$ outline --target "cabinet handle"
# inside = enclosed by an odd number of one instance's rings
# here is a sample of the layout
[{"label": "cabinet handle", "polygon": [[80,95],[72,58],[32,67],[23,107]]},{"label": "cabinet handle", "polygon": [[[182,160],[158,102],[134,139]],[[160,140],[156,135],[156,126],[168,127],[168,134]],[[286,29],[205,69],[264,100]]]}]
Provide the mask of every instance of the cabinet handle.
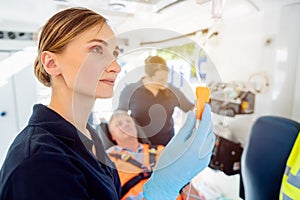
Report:
[{"label": "cabinet handle", "polygon": [[7,113],[6,111],[2,111],[0,114],[1,117],[4,117],[8,114]]}]

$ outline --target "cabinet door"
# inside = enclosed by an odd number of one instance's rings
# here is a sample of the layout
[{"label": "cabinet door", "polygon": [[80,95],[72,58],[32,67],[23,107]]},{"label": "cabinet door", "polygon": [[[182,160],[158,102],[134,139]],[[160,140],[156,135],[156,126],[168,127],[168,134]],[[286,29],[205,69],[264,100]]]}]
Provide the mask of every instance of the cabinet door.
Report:
[{"label": "cabinet door", "polygon": [[37,80],[35,77],[33,68],[33,64],[31,64],[26,67],[13,76],[14,86],[15,93],[14,94],[16,111],[18,122],[18,132],[22,130],[28,123],[29,117],[31,116],[33,104],[37,102]]},{"label": "cabinet door", "polygon": [[11,77],[6,84],[0,86],[0,150],[0,167],[5,159],[5,156],[10,145],[16,136],[27,124],[32,111],[33,104],[36,102],[37,97],[36,80],[32,68],[32,65],[26,67]]},{"label": "cabinet door", "polygon": [[5,158],[6,153],[12,141],[16,135],[18,130],[17,116],[14,104],[15,104],[13,85],[13,80],[9,79],[7,83],[1,86],[0,87],[0,114],[1,112],[0,119],[0,166],[2,166],[2,163]]}]

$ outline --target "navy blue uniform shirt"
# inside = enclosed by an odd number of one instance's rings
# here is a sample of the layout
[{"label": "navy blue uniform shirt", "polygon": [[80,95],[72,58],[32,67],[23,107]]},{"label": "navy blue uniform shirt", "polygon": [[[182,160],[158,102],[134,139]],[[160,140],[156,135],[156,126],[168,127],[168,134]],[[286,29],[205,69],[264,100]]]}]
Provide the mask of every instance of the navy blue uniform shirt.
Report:
[{"label": "navy blue uniform shirt", "polygon": [[160,90],[156,96],[143,85],[142,81],[135,82],[137,83],[132,83],[125,87],[120,96],[119,105],[117,109],[124,110],[131,110],[131,115],[135,120],[137,124],[141,127],[143,131],[147,136],[150,141],[152,145],[163,145],[165,146],[174,135],[174,122],[172,117],[175,107],[178,107],[185,112],[192,110],[194,105],[190,102],[180,90],[170,84],[167,85],[166,89]]},{"label": "navy blue uniform shirt", "polygon": [[[0,200],[14,200],[18,199],[27,200],[71,200],[76,199],[80,200],[95,199],[108,199],[115,200],[120,199],[121,187],[117,171],[105,152],[100,139],[94,131],[88,127],[93,141],[87,138],[72,125],[55,112],[45,106],[39,104],[34,106],[32,115],[28,125],[15,139],[10,148],[0,173]],[[94,143],[96,150],[97,158],[90,152]]]}]

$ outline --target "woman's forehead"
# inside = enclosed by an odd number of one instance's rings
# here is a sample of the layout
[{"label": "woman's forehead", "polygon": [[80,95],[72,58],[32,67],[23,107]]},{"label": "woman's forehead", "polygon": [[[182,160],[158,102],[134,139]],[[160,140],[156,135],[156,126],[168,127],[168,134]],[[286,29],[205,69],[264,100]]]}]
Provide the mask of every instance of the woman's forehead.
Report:
[{"label": "woman's forehead", "polygon": [[75,42],[77,41],[83,43],[88,43],[96,41],[101,41],[108,46],[112,47],[116,47],[117,46],[117,42],[115,36],[113,32],[110,28],[105,22],[104,24],[100,25],[101,24],[92,27],[88,29],[84,32],[79,35],[78,36],[74,41]]},{"label": "woman's forehead", "polygon": [[98,26],[98,31],[96,28],[97,36],[98,37],[99,37],[109,43],[114,43],[116,42],[115,35],[109,26],[105,23],[101,28],[100,31]]}]

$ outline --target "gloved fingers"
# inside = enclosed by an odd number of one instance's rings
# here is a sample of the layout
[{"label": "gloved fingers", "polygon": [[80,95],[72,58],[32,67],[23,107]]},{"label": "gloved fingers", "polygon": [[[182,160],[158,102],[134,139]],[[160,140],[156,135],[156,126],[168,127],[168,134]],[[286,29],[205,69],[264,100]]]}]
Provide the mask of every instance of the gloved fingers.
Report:
[{"label": "gloved fingers", "polygon": [[201,164],[202,170],[200,167],[199,172],[201,171],[209,165],[211,159],[212,153],[211,151],[209,152],[205,155],[200,158],[199,157],[199,162],[201,162]]},{"label": "gloved fingers", "polygon": [[[195,119],[195,114],[191,111],[187,113],[187,118],[184,124],[180,130],[171,140],[166,146],[158,160],[157,164],[156,169],[159,169],[164,168],[175,162],[187,153],[187,151],[191,151],[190,148],[189,142],[185,142],[187,138],[192,139],[190,138],[189,138],[193,131],[195,125],[196,117]],[[196,148],[194,148],[194,149],[194,154],[198,153]]]},{"label": "gloved fingers", "polygon": [[[193,129],[195,125],[196,120],[195,115],[192,111],[189,111],[187,115],[187,118],[184,124],[177,134],[171,139],[178,144],[179,143],[183,143],[189,138],[193,131]],[[171,141],[170,142],[171,144]]]},{"label": "gloved fingers", "polygon": [[199,150],[199,155],[198,155],[200,159],[201,159],[207,156],[207,155],[211,155],[213,149],[215,144],[215,138],[216,140],[215,133],[214,135],[212,130],[211,132],[208,136],[204,142],[201,146]]},{"label": "gloved fingers", "polygon": [[197,130],[196,128],[195,143],[197,143],[200,147],[202,144],[208,136],[212,131],[211,113],[211,110],[209,105],[207,104],[206,103],[204,111],[202,115],[202,119],[198,125]]},{"label": "gloved fingers", "polygon": [[209,104],[205,103],[205,105],[204,110],[202,114],[202,118],[201,123],[206,123],[211,122],[211,108]]}]

